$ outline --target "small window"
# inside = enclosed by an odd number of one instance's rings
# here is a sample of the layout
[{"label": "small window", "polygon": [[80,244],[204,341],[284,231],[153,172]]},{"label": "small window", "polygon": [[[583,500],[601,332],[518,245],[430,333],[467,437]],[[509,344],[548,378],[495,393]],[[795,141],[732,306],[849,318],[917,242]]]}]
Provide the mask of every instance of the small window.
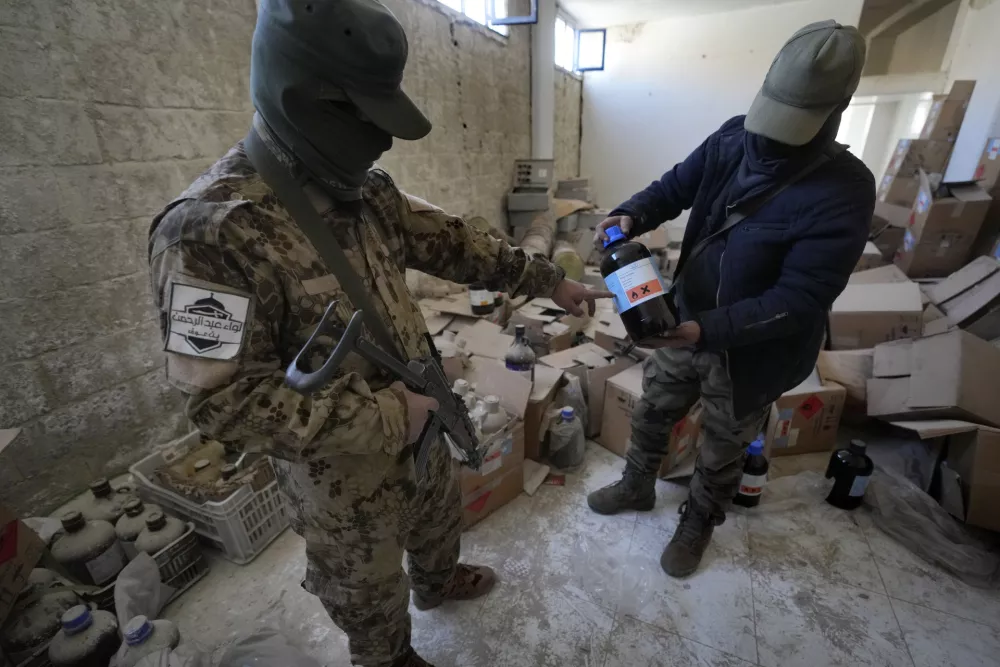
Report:
[{"label": "small window", "polygon": [[576,71],[599,71],[604,69],[604,65],[606,38],[606,29],[601,29],[578,30],[576,67]]},{"label": "small window", "polygon": [[555,64],[566,71],[573,71],[575,67],[576,41],[576,30],[564,18],[556,16],[555,25]]},{"label": "small window", "polygon": [[505,36],[509,35],[509,27],[505,25],[494,25],[492,20],[507,18],[508,14],[507,4],[509,0],[437,0],[451,9],[464,15],[481,25],[486,26],[495,32]]}]

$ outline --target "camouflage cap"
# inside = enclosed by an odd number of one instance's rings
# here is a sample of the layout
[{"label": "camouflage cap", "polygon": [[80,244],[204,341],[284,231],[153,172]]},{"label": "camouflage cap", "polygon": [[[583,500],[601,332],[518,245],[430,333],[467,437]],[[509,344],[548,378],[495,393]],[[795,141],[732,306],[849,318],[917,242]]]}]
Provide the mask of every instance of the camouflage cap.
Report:
[{"label": "camouflage cap", "polygon": [[431,131],[431,123],[400,87],[408,54],[408,42],[402,26],[388,8],[375,0],[261,0],[253,47],[279,51],[289,65],[309,71],[315,78],[318,99],[344,100],[345,95],[375,125],[395,137],[412,140],[426,136]]}]

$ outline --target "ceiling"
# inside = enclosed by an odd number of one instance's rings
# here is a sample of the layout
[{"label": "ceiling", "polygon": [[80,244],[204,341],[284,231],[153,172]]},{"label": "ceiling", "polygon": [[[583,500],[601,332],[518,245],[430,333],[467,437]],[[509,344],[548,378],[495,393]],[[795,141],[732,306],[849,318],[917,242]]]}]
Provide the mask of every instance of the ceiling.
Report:
[{"label": "ceiling", "polygon": [[650,21],[676,16],[684,16],[715,13],[783,3],[794,0],[558,0],[561,7],[579,22],[579,27],[598,27]]}]

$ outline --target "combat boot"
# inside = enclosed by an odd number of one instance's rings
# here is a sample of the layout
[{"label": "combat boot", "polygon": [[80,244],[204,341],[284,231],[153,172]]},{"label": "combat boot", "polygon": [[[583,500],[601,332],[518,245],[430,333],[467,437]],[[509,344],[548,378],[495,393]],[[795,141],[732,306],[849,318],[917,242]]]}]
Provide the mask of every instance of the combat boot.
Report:
[{"label": "combat boot", "polygon": [[477,598],[486,594],[492,589],[496,581],[496,574],[490,567],[459,564],[453,579],[436,594],[432,595],[422,595],[415,592],[413,596],[414,605],[418,610],[425,611],[436,607],[448,600],[468,600]]},{"label": "combat boot", "polygon": [[412,647],[408,649],[406,654],[394,662],[392,667],[435,667],[417,655]]},{"label": "combat boot", "polygon": [[627,510],[650,511],[655,507],[655,477],[647,474],[632,470],[626,467],[621,480],[595,491],[588,495],[587,500],[589,507],[597,513],[604,515],[611,515]]},{"label": "combat boot", "polygon": [[690,499],[679,506],[681,518],[672,538],[664,550],[660,561],[662,569],[671,577],[685,577],[695,572],[711,539],[714,529],[722,521],[712,516],[710,512],[697,507]]}]

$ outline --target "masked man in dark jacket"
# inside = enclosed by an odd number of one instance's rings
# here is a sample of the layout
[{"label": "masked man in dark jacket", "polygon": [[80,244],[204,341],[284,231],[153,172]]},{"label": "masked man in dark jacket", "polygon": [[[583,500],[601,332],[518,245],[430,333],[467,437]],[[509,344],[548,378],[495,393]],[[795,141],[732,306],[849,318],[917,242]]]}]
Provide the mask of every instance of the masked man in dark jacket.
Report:
[{"label": "masked man in dark jacket", "polygon": [[[607,239],[605,230],[616,224],[632,237],[650,230],[691,208],[675,280],[681,325],[649,345],[659,348],[645,365],[642,399],[633,414],[631,439],[622,480],[589,495],[591,509],[604,515],[626,510],[650,511],[655,505],[654,483],[672,428],[700,398],[704,408],[705,442],[699,454],[687,501],[680,506],[680,522],[660,561],[670,576],[687,576],[696,570],[715,526],[722,523],[739,484],[746,445],[762,427],[772,401],[801,382],[813,371],[824,334],[827,311],[844,287],[865,246],[875,201],[874,177],[864,164],[835,142],[841,117],[857,87],[865,58],[865,42],[856,29],[828,21],[808,25],[794,34],[777,55],[747,116],[730,119],[686,159],[619,207],[599,227],[595,241]],[[728,230],[722,229],[734,211],[748,216]]]}]

